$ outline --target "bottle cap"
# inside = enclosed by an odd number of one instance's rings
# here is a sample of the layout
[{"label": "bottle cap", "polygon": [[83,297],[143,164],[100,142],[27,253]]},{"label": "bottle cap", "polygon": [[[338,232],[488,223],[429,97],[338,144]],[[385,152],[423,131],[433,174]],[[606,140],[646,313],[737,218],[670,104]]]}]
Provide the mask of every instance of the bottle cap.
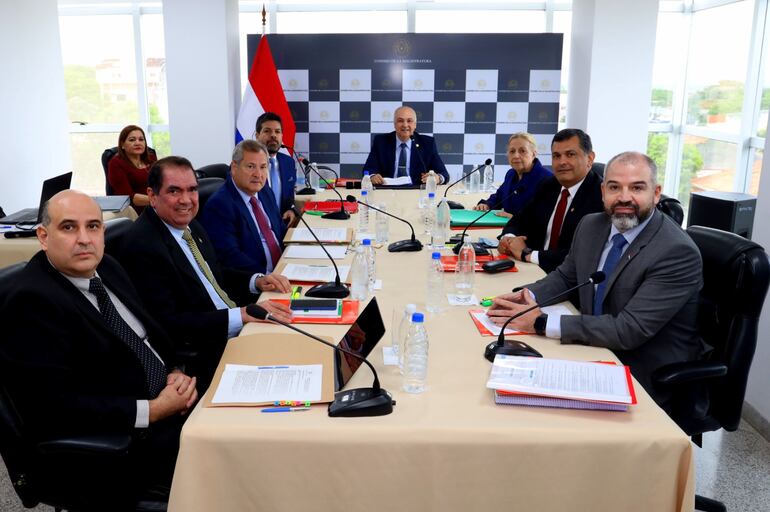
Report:
[{"label": "bottle cap", "polygon": [[368,191],[366,190],[362,190],[361,193],[362,196],[366,196],[368,193]]},{"label": "bottle cap", "polygon": [[367,170],[366,169],[363,173],[364,176],[369,176],[370,174],[371,173]]},{"label": "bottle cap", "polygon": [[366,238],[362,240],[363,247],[364,246],[371,246],[371,240],[367,238]]},{"label": "bottle cap", "polygon": [[432,255],[432,259],[440,259],[440,255],[441,256],[440,252],[433,252]]},{"label": "bottle cap", "polygon": [[429,192],[428,195],[429,198],[433,198],[435,197],[435,193],[433,192]]},{"label": "bottle cap", "polygon": [[412,315],[412,322],[415,323],[420,323],[424,322],[424,317],[423,313],[418,312],[414,312]]}]

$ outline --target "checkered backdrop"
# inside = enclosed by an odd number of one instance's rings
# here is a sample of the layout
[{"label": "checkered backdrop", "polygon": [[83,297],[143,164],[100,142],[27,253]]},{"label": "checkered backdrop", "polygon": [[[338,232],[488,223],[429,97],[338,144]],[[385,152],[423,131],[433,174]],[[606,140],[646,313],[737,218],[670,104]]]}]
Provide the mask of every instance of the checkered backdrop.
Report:
[{"label": "checkered backdrop", "polygon": [[[491,157],[494,161],[496,180],[501,180],[508,168],[506,150],[508,137],[514,132],[527,131],[535,136],[541,163],[550,164],[550,141],[558,126],[562,34],[373,34],[285,35],[270,35],[270,44],[284,91],[296,124],[295,148],[311,160],[335,169],[344,177],[359,177],[374,135],[393,131],[393,111],[402,104],[410,105],[417,112],[417,131],[435,137],[439,152],[453,179]],[[249,62],[253,61],[260,35],[248,35]]]}]

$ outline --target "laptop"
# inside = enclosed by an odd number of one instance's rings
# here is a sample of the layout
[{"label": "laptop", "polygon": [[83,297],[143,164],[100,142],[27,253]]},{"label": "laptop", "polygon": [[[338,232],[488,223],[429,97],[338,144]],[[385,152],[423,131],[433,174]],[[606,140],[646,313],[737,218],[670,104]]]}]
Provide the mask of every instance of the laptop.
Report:
[{"label": "laptop", "polygon": [[[366,358],[385,333],[384,323],[375,296],[364,309],[343,337],[338,346]],[[335,391],[342,390],[352,376],[364,363],[350,355],[335,350],[335,368],[336,372]]]},{"label": "laptop", "polygon": [[0,224],[40,224],[40,215],[44,203],[56,194],[71,187],[72,171],[64,174],[48,179],[43,182],[40,202],[38,208],[27,208],[14,213],[0,219]]}]

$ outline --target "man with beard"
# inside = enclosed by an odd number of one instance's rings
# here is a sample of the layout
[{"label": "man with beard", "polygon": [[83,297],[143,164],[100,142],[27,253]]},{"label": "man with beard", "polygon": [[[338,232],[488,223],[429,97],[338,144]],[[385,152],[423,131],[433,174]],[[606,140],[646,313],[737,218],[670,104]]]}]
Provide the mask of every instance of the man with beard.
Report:
[{"label": "man with beard", "polygon": [[657,167],[647,155],[628,151],[611,159],[606,168],[602,191],[605,213],[586,215],[577,227],[572,247],[564,262],[553,272],[519,292],[496,297],[488,313],[495,323],[501,324],[512,315],[536,304],[538,298],[549,298],[586,281],[593,272],[603,271],[607,278],[597,286],[584,286],[580,290],[581,315],[547,315],[538,308],[511,322],[513,328],[561,340],[563,344],[582,344],[610,348],[664,409],[668,398],[652,388],[651,375],[655,369],[671,363],[697,359],[703,351],[703,344],[696,331],[697,297],[702,284],[702,262],[696,245],[678,225],[655,209],[662,189],[656,182]]},{"label": "man with beard", "polygon": [[284,222],[290,226],[294,224],[296,216],[291,208],[294,204],[294,189],[296,181],[296,167],[293,159],[288,155],[279,152],[283,143],[282,119],[276,114],[271,112],[266,112],[257,118],[256,127],[256,139],[267,147],[269,155],[268,187]]}]

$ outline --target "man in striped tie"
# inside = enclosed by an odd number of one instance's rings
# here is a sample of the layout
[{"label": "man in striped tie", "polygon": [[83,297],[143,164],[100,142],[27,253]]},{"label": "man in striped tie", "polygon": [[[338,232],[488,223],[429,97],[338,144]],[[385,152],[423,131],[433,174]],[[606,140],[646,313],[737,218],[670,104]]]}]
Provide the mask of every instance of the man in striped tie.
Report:
[{"label": "man in striped tie", "polygon": [[[149,310],[165,328],[179,351],[188,350],[195,354],[189,364],[196,369],[200,391],[204,391],[210,382],[228,338],[238,335],[244,324],[257,320],[246,313],[245,306],[255,300],[262,291],[289,292],[288,283],[273,276],[221,265],[206,230],[195,219],[198,209],[197,181],[191,163],[185,158],[174,156],[161,159],[152,166],[148,177],[150,208],[146,208],[127,235],[119,258],[128,272]],[[264,307],[283,321],[291,321],[291,312],[287,307],[265,302]]]}]

